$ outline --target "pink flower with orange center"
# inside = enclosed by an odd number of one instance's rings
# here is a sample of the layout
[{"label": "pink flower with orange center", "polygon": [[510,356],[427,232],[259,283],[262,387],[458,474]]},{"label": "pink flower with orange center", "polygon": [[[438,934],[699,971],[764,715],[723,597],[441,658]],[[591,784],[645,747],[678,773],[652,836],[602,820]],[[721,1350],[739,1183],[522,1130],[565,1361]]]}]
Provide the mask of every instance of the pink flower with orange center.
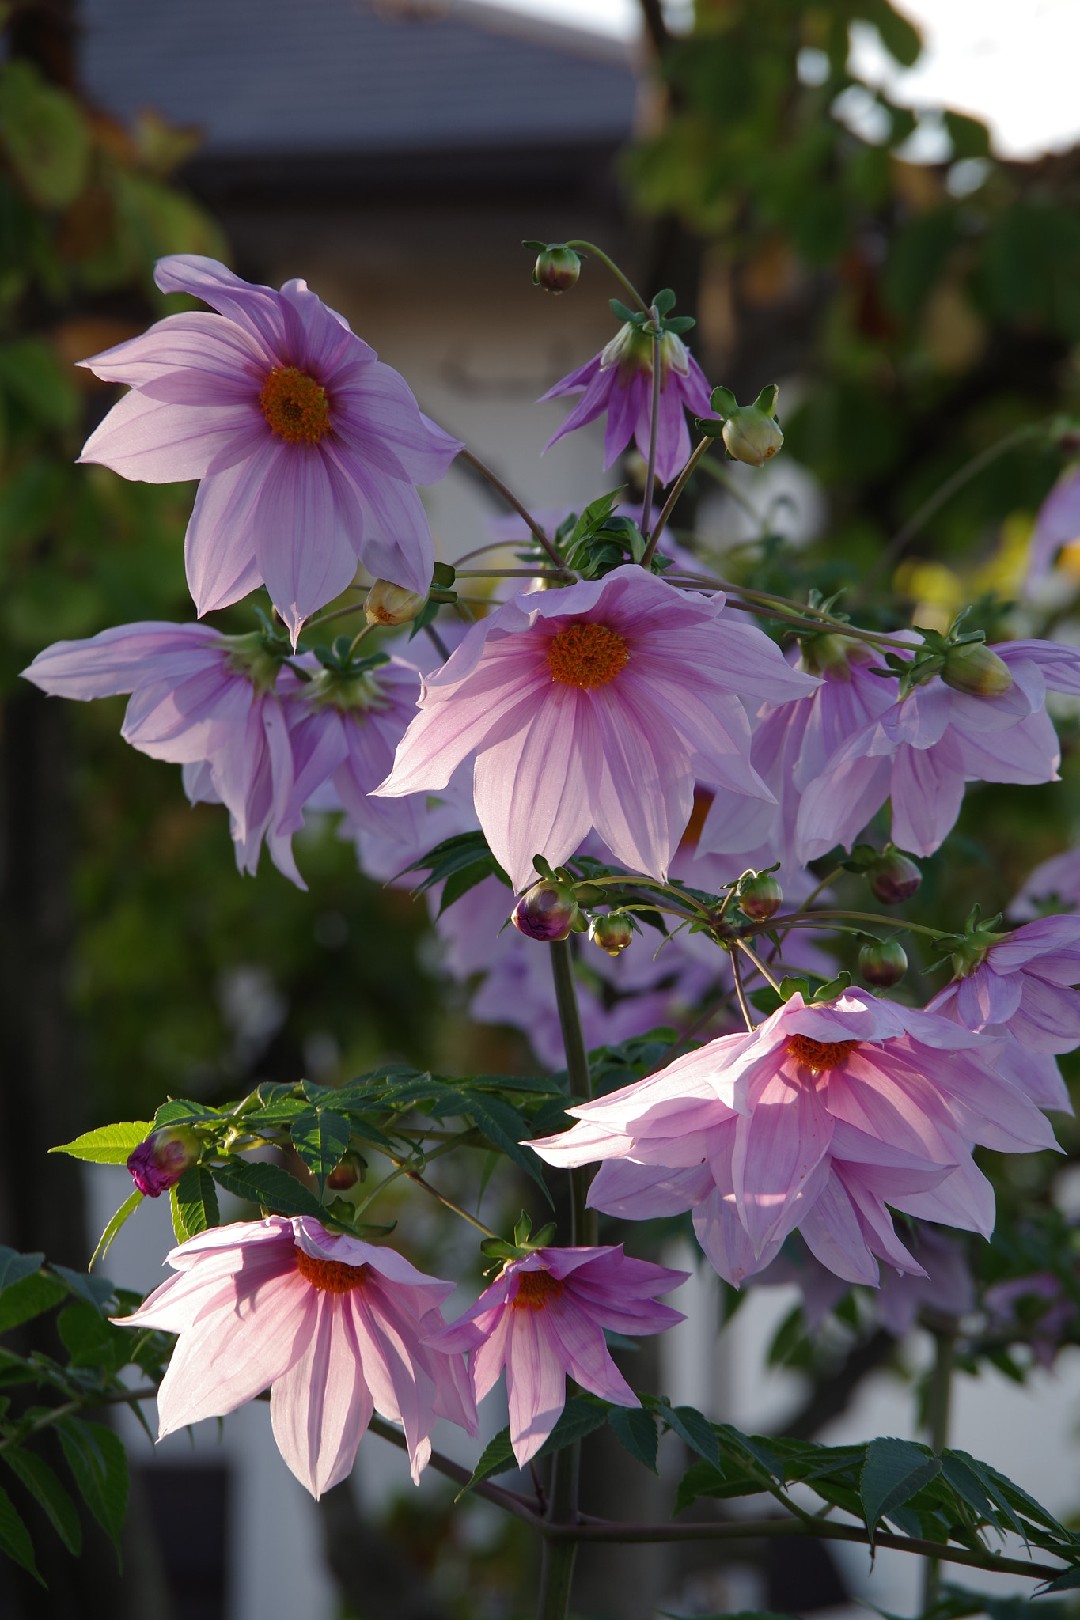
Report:
[{"label": "pink flower with orange center", "polygon": [[437,1417],[444,1417],[475,1433],[475,1409],[461,1357],[429,1342],[445,1327],[440,1306],[455,1284],[422,1274],[393,1250],[329,1231],[313,1218],[273,1216],[259,1222],[242,1222],[206,1231],[175,1248],[167,1258],[178,1274],[165,1282],[131,1315],[118,1319],[124,1326],[157,1328],[180,1335],[158,1394],[159,1438],[208,1417],[224,1416],[269,1388],[273,1434],[287,1466],[315,1498],[347,1476],[373,1411],[403,1426],[414,1483],[431,1455],[430,1433]]},{"label": "pink flower with orange center", "polygon": [[545,1442],[566,1403],[566,1375],[602,1398],[622,1407],[641,1404],[611,1359],[604,1337],[605,1328],[632,1335],[657,1333],[684,1319],[681,1313],[658,1303],[655,1297],[681,1284],[689,1274],[625,1256],[621,1245],[613,1247],[541,1248],[508,1263],[475,1305],[447,1328],[437,1341],[445,1350],[470,1350],[470,1366],[477,1402],[488,1394],[505,1366],[512,1447],[519,1466],[523,1466]]},{"label": "pink flower with orange center", "polygon": [[619,862],[662,879],[689,820],[696,783],[728,788],[738,802],[773,803],[772,794],[750,764],[750,724],[742,700],[781,703],[815,689],[816,679],[790,668],[774,643],[754,627],[724,612],[723,598],[680,591],[639,567],[628,563],[598,581],[517,596],[471,628],[443,668],[425,681],[420,710],[398,747],[393,770],[376,792],[396,796],[445,788],[455,768],[474,753],[474,800],[480,824],[495,855],[519,889],[528,886],[537,852],[558,866],[594,828]]},{"label": "pink flower with orange center", "polygon": [[348,587],[360,561],[374,574],[426,597],[432,576],[434,546],[416,486],[441,480],[461,445],[422,415],[407,384],[299,279],[277,290],[245,282],[216,261],[196,255],[176,255],[159,260],[154,276],[161,291],[190,293],[218,311],[170,315],[136,338],[82,362],[99,377],[132,386],[87,441],[80,460],[101,463],[125,477],[154,483],[201,479],[185,542],[188,583],[200,616],[228,605],[264,584],[295,639],[305,619]]}]

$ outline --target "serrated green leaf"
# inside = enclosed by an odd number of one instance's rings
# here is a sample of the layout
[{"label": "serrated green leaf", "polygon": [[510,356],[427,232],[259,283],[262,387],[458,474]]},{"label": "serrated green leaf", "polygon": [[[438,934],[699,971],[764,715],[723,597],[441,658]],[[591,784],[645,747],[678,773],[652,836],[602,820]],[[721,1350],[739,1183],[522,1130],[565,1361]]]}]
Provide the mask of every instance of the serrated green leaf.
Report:
[{"label": "serrated green leaf", "polygon": [[170,1203],[174,1230],[178,1243],[218,1225],[220,1221],[217,1197],[212,1175],[202,1164],[189,1167],[170,1191]]},{"label": "serrated green leaf", "polygon": [[77,1557],[80,1553],[82,1536],[79,1515],[70,1496],[51,1467],[40,1457],[20,1447],[9,1446],[2,1453],[3,1460],[39,1504],[68,1550]]},{"label": "serrated green leaf", "polygon": [[90,1261],[91,1267],[105,1255],[121,1228],[143,1201],[143,1195],[137,1188],[120,1207],[107,1224],[100,1238]]},{"label": "serrated green leaf", "polygon": [[7,1493],[0,1486],[0,1547],[16,1562],[29,1572],[42,1586],[46,1585],[37,1568],[31,1539],[24,1523]]},{"label": "serrated green leaf", "polygon": [[720,1454],[716,1433],[711,1423],[699,1412],[688,1406],[673,1408],[665,1404],[659,1412],[660,1418],[695,1452],[707,1462],[715,1466],[719,1464]]},{"label": "serrated green leaf", "polygon": [[[1036,1589],[1035,1596],[1080,1588],[1080,1565],[1076,1565],[1067,1569],[1048,1582],[1042,1584]],[[1041,1614],[1042,1610],[1040,1606],[1040,1610],[1035,1612]]]},{"label": "serrated green leaf", "polygon": [[609,1415],[609,1425],[623,1447],[653,1472],[657,1474],[658,1432],[656,1420],[649,1412],[641,1408],[629,1408],[617,1407]]},{"label": "serrated green leaf", "polygon": [[225,1165],[213,1167],[211,1172],[218,1185],[236,1197],[265,1207],[275,1213],[286,1215],[307,1215],[324,1220],[326,1211],[312,1193],[295,1178],[276,1165],[235,1160]]},{"label": "serrated green leaf", "polygon": [[21,1254],[17,1251],[0,1244],[0,1293],[26,1278],[40,1271],[44,1258],[43,1253]]},{"label": "serrated green leaf", "polygon": [[62,1420],[55,1425],[68,1465],[77,1486],[91,1512],[112,1540],[119,1556],[119,1537],[126,1511],[128,1488],[128,1470],[126,1454],[122,1443],[113,1431],[102,1424],[71,1418]]},{"label": "serrated green leaf", "polygon": [[349,1146],[352,1132],[349,1121],[339,1113],[320,1107],[309,1107],[292,1121],[290,1134],[293,1145],[301,1160],[321,1182],[334,1170]]},{"label": "serrated green leaf", "polygon": [[184,1124],[213,1123],[222,1119],[221,1111],[187,1099],[169,1099],[158,1108],[154,1117],[153,1128],[157,1130],[171,1125]]},{"label": "serrated green leaf", "polygon": [[65,1283],[70,1293],[93,1308],[100,1314],[109,1314],[116,1297],[116,1287],[110,1279],[78,1272],[55,1263],[48,1269]]},{"label": "serrated green leaf", "polygon": [[61,1340],[68,1352],[71,1366],[95,1368],[114,1373],[127,1363],[131,1342],[130,1335],[116,1328],[92,1305],[78,1301],[70,1304],[58,1314],[57,1327]]},{"label": "serrated green leaf", "polygon": [[476,1124],[480,1131],[528,1175],[541,1190],[546,1201],[553,1208],[553,1202],[540,1169],[540,1163],[535,1154],[521,1146],[521,1142],[530,1134],[527,1124],[515,1108],[502,1098],[474,1095],[461,1098],[462,1112]]},{"label": "serrated green leaf", "polygon": [[868,1446],[859,1485],[863,1514],[873,1545],[873,1537],[880,1520],[902,1506],[941,1472],[941,1460],[913,1442],[895,1438],[884,1437],[873,1440]]},{"label": "serrated green leaf", "polygon": [[517,1466],[512,1449],[509,1426],[503,1429],[488,1443],[481,1455],[468,1482],[460,1489],[455,1497],[455,1503],[459,1502],[475,1485],[496,1474],[507,1471]]},{"label": "serrated green leaf", "polygon": [[66,1296],[67,1291],[60,1281],[43,1272],[25,1277],[18,1283],[7,1289],[0,1299],[0,1333],[8,1331],[42,1314],[53,1307]]},{"label": "serrated green leaf", "polygon": [[49,1153],[63,1153],[86,1162],[105,1164],[125,1164],[132,1151],[152,1132],[153,1124],[146,1121],[113,1123],[83,1134],[72,1141],[49,1149]]}]

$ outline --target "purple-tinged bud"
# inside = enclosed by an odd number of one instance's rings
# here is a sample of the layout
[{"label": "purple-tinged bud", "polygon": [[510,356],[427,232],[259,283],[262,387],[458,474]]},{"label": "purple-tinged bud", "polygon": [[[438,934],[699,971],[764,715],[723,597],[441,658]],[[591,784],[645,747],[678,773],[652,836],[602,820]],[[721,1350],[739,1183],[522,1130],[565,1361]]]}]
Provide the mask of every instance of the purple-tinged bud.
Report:
[{"label": "purple-tinged bud", "polygon": [[573,889],[550,878],[534,884],[518,901],[511,916],[512,924],[528,938],[542,942],[554,942],[566,939],[573,930],[578,914]]},{"label": "purple-tinged bud", "polygon": [[995,697],[1009,691],[1014,683],[1010,670],[1001,657],[982,641],[951,646],[946,654],[941,673],[942,680],[953,689],[965,694],[982,697]]},{"label": "purple-tinged bud", "polygon": [[630,916],[625,911],[614,911],[592,918],[589,927],[589,939],[613,958],[618,956],[633,942],[634,930]]},{"label": "purple-tinged bud", "polygon": [[164,1128],[153,1133],[136,1147],[126,1161],[128,1169],[139,1191],[148,1197],[155,1198],[176,1185],[184,1172],[200,1161],[202,1144],[194,1131],[184,1126]]},{"label": "purple-tinged bud", "polygon": [[909,899],[918,891],[922,881],[922,875],[918,866],[908,857],[896,850],[886,850],[879,858],[876,864],[869,869],[868,877],[871,890],[877,900],[886,905],[897,905]]},{"label": "purple-tinged bud", "polygon": [[574,286],[579,278],[581,267],[581,258],[575,251],[564,244],[550,244],[539,253],[535,263],[532,279],[534,284],[551,293],[559,294]]},{"label": "purple-tinged bud", "polygon": [[858,967],[860,975],[867,984],[879,988],[889,988],[902,980],[908,969],[908,959],[905,951],[896,939],[886,941],[876,940],[863,944],[858,955]]},{"label": "purple-tinged bud", "polygon": [[737,894],[738,903],[744,913],[754,921],[766,921],[779,910],[783,902],[782,887],[773,875],[764,873],[754,875],[741,882]]},{"label": "purple-tinged bud", "polygon": [[373,583],[365,600],[364,609],[365,618],[370,625],[398,626],[413,620],[423,607],[427,597],[380,578]]},{"label": "purple-tinged bud", "polygon": [[345,1192],[364,1180],[367,1168],[367,1161],[359,1154],[349,1149],[326,1179],[326,1187],[337,1192]]}]

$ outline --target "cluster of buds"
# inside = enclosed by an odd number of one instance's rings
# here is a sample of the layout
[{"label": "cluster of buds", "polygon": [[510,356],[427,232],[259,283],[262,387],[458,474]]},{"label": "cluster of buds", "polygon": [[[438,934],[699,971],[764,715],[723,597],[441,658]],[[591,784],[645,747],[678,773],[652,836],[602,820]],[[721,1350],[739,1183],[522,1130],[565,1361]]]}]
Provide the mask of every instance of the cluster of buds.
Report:
[{"label": "cluster of buds", "polygon": [[586,915],[582,908],[583,904],[591,906],[603,897],[603,891],[588,882],[580,883],[561,873],[552,873],[545,876],[520,896],[511,915],[511,923],[526,937],[540,942],[553,943],[567,939],[571,933],[587,933],[590,941],[615,958],[631,943],[636,928],[631,914],[622,907],[594,915]]}]

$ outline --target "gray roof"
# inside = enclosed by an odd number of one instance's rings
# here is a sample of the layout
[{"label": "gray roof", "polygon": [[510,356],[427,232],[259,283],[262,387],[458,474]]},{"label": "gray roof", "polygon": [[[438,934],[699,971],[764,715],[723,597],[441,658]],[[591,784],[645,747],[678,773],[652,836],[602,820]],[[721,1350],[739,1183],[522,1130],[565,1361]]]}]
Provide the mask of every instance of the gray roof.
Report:
[{"label": "gray roof", "polygon": [[248,158],[279,154],[348,154],[610,142],[626,138],[632,118],[636,81],[624,47],[574,29],[532,24],[466,0],[178,0],[83,0],[81,78],[90,97],[124,119],[150,105],[172,122],[202,127],[207,158]]}]

